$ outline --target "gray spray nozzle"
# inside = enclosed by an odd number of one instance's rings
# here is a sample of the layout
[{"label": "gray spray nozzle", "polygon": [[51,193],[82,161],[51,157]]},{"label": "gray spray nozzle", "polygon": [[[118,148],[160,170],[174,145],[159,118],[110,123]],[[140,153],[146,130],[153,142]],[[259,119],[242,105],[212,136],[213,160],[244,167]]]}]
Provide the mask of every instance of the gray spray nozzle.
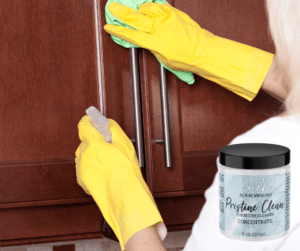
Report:
[{"label": "gray spray nozzle", "polygon": [[93,106],[91,106],[86,110],[86,114],[92,119],[94,126],[98,132],[104,136],[106,141],[110,143],[111,143],[112,136],[109,127],[109,120],[103,115],[98,111],[98,109]]}]

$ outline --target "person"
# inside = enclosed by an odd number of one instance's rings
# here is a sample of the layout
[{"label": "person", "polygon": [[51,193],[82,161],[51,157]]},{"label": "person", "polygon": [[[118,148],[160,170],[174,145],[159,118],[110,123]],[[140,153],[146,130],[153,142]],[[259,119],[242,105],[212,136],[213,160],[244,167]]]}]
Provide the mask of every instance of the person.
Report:
[{"label": "person", "polygon": [[[249,48],[242,50],[239,44],[235,44],[238,49],[237,53],[243,53],[243,58],[237,58],[237,69],[231,69],[232,75],[216,68],[212,69],[200,58],[206,50],[210,50],[209,46],[220,46],[221,39],[204,30],[184,13],[167,4],[159,5],[151,2],[142,5],[137,12],[120,4],[110,3],[110,11],[135,30],[127,28],[108,25],[104,27],[107,32],[139,46],[148,49],[154,54],[167,66],[175,70],[190,71],[201,76],[214,79],[218,83],[249,100],[253,99],[260,88],[279,99],[284,101],[285,112],[264,121],[245,133],[234,138],[229,144],[248,143],[268,143],[286,146],[291,149],[291,194],[290,229],[287,235],[277,239],[259,242],[250,242],[230,239],[221,234],[218,221],[219,217],[219,202],[218,171],[213,183],[205,192],[206,201],[198,218],[193,226],[191,234],[183,250],[188,251],[202,250],[243,251],[253,250],[262,251],[275,250],[279,251],[296,250],[300,245],[300,203],[297,197],[297,193],[300,189],[300,184],[296,178],[300,178],[300,164],[296,154],[300,149],[300,102],[298,98],[300,91],[300,78],[299,63],[300,47],[297,43],[300,37],[300,12],[300,2],[296,0],[267,0],[266,5],[268,12],[270,30],[276,47],[276,56],[270,60],[270,56],[263,57],[263,53]],[[133,145],[125,134],[115,121],[110,120],[110,128],[112,132],[112,144],[106,143],[104,138],[94,129],[88,118],[84,116],[78,126],[81,143],[76,152],[76,168],[77,182],[88,194],[92,195],[103,215],[118,237],[122,250],[131,251],[141,250],[146,251],[150,250],[161,251],[166,250],[162,242],[165,237],[163,221],[157,209],[153,198],[140,172]],[[267,66],[260,65],[258,74],[252,68],[249,74],[247,67],[253,67],[244,63],[253,60],[252,54],[258,55]],[[176,32],[167,32],[171,26],[176,26]],[[187,32],[188,41],[180,32]],[[252,80],[257,82],[253,90]],[[221,40],[226,43],[231,41]]]}]

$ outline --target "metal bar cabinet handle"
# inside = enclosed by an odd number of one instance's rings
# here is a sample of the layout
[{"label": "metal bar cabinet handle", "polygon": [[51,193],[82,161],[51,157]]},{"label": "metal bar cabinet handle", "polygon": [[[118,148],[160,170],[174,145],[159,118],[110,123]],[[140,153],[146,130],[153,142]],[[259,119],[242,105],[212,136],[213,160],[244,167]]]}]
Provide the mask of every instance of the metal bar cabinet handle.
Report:
[{"label": "metal bar cabinet handle", "polygon": [[135,131],[136,137],[135,144],[136,142],[137,155],[139,162],[140,168],[144,167],[144,156],[143,141],[142,134],[143,136],[142,123],[141,105],[140,88],[139,74],[138,59],[138,53],[137,48],[131,46],[130,51],[130,56],[131,72],[132,82],[134,107],[135,125]]},{"label": "metal bar cabinet handle", "polygon": [[[162,64],[159,64],[160,79],[161,93],[162,116],[163,128],[163,139],[165,155],[165,164],[167,168],[172,167],[171,148],[170,137],[169,116],[168,106],[167,87],[166,74],[166,70]],[[159,143],[162,143],[160,139],[159,139],[155,142]]]}]

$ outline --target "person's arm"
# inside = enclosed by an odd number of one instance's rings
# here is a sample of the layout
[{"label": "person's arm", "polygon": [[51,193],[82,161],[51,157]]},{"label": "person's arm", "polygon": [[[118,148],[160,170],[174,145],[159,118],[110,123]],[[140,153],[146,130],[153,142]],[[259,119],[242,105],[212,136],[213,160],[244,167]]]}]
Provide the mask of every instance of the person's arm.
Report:
[{"label": "person's arm", "polygon": [[152,226],[152,227],[147,228],[139,231],[130,238],[125,245],[125,251],[166,251],[165,247],[164,246],[157,233],[156,228]]},{"label": "person's arm", "polygon": [[270,70],[269,70],[262,86],[261,89],[268,93],[268,94],[281,101],[281,102],[285,102],[284,101],[288,95],[290,90],[290,85],[283,77],[283,75],[278,64],[277,58],[275,54]]}]

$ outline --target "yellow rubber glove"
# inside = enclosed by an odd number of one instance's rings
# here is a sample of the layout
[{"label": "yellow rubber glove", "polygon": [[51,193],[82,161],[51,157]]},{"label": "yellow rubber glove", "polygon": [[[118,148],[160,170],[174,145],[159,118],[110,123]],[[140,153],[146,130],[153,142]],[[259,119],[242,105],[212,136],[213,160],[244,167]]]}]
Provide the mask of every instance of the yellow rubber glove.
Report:
[{"label": "yellow rubber glove", "polygon": [[163,63],[170,68],[177,71],[189,71],[201,76],[218,84],[251,101],[257,94],[271,66],[274,55],[256,48],[224,38],[219,37],[202,28],[186,14],[168,4],[158,4],[150,2],[141,5],[138,11],[117,3],[111,3],[108,10],[116,17],[134,29],[113,25],[105,25],[104,28],[107,32],[138,46],[148,49]]},{"label": "yellow rubber glove", "polygon": [[142,176],[134,148],[130,140],[115,121],[110,120],[109,125],[112,135],[112,143],[107,143],[104,137],[92,126],[89,116],[84,116],[79,123],[78,126],[81,143],[76,152],[76,169],[77,181],[87,194],[91,195],[100,209],[106,221],[110,225],[118,239],[122,250],[125,250],[125,245],[131,236],[141,230],[154,225],[157,229],[158,234],[162,241],[166,236],[167,230],[156,204],[150,191]]}]

